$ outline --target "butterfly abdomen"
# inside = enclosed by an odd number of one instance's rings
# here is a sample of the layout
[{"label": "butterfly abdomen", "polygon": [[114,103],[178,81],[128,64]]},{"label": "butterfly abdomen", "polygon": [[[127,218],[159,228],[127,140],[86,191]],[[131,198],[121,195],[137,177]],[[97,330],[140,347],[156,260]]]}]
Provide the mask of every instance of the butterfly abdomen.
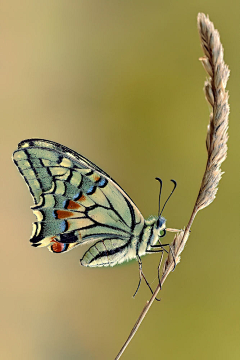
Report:
[{"label": "butterfly abdomen", "polygon": [[130,239],[127,242],[119,239],[107,239],[99,241],[89,248],[87,252],[86,252],[81,260],[81,265],[89,267],[113,266],[136,257],[136,253],[132,247],[132,243]]}]

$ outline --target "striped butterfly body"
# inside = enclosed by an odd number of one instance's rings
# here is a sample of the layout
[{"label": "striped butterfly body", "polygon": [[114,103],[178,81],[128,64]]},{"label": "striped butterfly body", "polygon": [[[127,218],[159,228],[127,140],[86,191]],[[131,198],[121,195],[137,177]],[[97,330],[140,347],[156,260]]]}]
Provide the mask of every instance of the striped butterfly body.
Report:
[{"label": "striped butterfly body", "polygon": [[81,261],[81,265],[90,267],[113,266],[132,259],[140,261],[140,257],[149,252],[157,252],[152,249],[161,246],[156,244],[166,231],[166,220],[161,216],[155,217],[145,220],[136,206],[130,198],[113,179],[97,166],[87,159],[66,147],[51,141],[39,139],[32,139],[22,141],[13,155],[13,159],[20,172],[27,184],[33,197],[35,204],[32,208],[37,221],[33,223],[33,231],[30,241],[34,247],[48,247],[51,252],[60,253],[68,251],[81,244],[92,241],[92,246],[86,251]]}]

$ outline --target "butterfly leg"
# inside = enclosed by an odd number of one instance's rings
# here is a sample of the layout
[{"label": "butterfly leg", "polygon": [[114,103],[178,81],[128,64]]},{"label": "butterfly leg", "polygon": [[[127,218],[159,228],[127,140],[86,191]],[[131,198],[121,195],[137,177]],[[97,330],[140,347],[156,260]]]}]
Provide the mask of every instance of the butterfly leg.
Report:
[{"label": "butterfly leg", "polygon": [[[151,245],[151,248],[159,249],[160,248],[167,253],[169,252],[165,249],[164,248],[165,246],[169,246],[170,251],[173,258],[174,263],[174,267],[172,271],[174,271],[176,267],[176,261],[174,253],[172,248],[170,244],[163,244],[160,242],[160,238],[159,241],[158,239],[159,245]],[[160,250],[159,251],[160,253]]]},{"label": "butterfly leg", "polygon": [[[174,253],[172,248],[170,244],[162,244],[159,238],[158,242],[159,240],[160,247],[169,246],[170,251],[173,258],[174,263],[174,267],[172,271],[174,271],[176,267],[176,261]],[[164,250],[168,253],[165,249],[162,250]]]},{"label": "butterfly leg", "polygon": [[161,291],[162,288],[160,276],[160,269],[163,257],[163,253],[162,251],[161,256],[158,267],[158,277],[160,289]]},{"label": "butterfly leg", "polygon": [[[163,257],[163,252],[164,250],[168,253],[165,249],[161,248],[160,250],[158,245],[155,246],[150,246],[155,248],[155,250],[148,250],[145,252],[150,253],[157,253],[161,252],[161,256],[158,267],[158,278],[159,282],[160,290],[162,289],[160,277],[160,269]],[[157,299],[155,300],[160,301],[160,299]],[[160,246],[164,246],[164,244],[163,244]],[[168,245],[167,243],[166,245]]]},{"label": "butterfly leg", "polygon": [[[138,259],[139,269],[139,282],[136,290],[133,296],[134,297],[135,297],[140,287],[143,273],[142,272],[142,263],[141,259],[139,255],[137,255]],[[150,288],[151,292],[152,292],[152,291]]]},{"label": "butterfly leg", "polygon": [[[164,244],[160,243],[160,242],[159,240],[159,245],[151,245],[152,250],[153,249],[156,249],[155,252],[159,252],[163,251],[161,252],[165,251],[168,255],[168,251],[163,247],[170,246],[169,244]],[[151,251],[154,252],[154,251],[155,250]]]},{"label": "butterfly leg", "polygon": [[[153,291],[144,274],[142,270],[142,263],[141,259],[139,255],[137,255],[139,266],[139,282],[137,288],[137,289],[134,294],[133,297],[135,297],[140,287],[141,282],[142,278],[143,277],[152,294],[153,294]],[[161,300],[156,298],[157,301],[159,301]]]},{"label": "butterfly leg", "polygon": [[162,244],[159,238],[158,243],[159,241],[159,245],[151,245],[151,249],[146,251],[148,253],[160,252],[162,253],[161,256],[158,267],[158,277],[160,289],[162,289],[160,277],[160,269],[163,257],[163,252],[164,250],[167,254],[169,252],[165,249],[164,248],[165,246],[169,246],[170,251],[172,255],[174,263],[174,267],[172,271],[174,271],[176,266],[176,262],[174,253],[173,252],[172,248],[170,244]]},{"label": "butterfly leg", "polygon": [[133,297],[135,297],[140,287],[141,282],[142,278],[143,277],[151,292],[153,295],[153,292],[144,274],[142,270],[142,263],[141,259],[139,255],[137,255],[139,267],[139,282],[137,288],[137,289],[134,294]]}]

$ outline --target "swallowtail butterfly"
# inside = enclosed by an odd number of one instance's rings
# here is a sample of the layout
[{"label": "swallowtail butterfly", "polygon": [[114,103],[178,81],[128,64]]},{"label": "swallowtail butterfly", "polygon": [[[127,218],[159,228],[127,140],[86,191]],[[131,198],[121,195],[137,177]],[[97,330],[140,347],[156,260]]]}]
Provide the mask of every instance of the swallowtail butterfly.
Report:
[{"label": "swallowtail butterfly", "polygon": [[35,247],[47,247],[51,252],[58,253],[66,252],[84,243],[93,243],[81,258],[81,265],[89,267],[113,266],[135,258],[139,261],[140,277],[141,279],[141,257],[147,253],[164,251],[163,245],[158,242],[160,237],[164,236],[166,232],[166,219],[160,215],[145,220],[135,204],[117,183],[107,174],[97,166],[83,156],[64,146],[51,141],[40,139],[29,139],[19,143],[18,148],[13,155],[13,159],[20,172],[27,184],[34,200],[34,205],[32,209],[36,217],[30,242]]}]

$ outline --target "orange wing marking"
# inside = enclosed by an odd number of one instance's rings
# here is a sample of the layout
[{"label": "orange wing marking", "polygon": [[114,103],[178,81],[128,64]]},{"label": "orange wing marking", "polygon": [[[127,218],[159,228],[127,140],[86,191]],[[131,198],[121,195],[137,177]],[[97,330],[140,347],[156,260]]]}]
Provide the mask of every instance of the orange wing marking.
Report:
[{"label": "orange wing marking", "polygon": [[81,197],[77,199],[78,202],[82,202],[82,201],[86,200],[86,197],[87,196],[83,195]]},{"label": "orange wing marking", "polygon": [[69,200],[69,205],[68,203],[67,209],[74,210],[78,210],[81,206],[76,202],[72,200]]},{"label": "orange wing marking", "polygon": [[63,219],[71,217],[75,215],[73,212],[62,210],[56,210],[56,212],[55,212],[58,219]]},{"label": "orange wing marking", "polygon": [[96,183],[100,178],[100,176],[96,174],[95,175],[94,173],[93,178]]}]

